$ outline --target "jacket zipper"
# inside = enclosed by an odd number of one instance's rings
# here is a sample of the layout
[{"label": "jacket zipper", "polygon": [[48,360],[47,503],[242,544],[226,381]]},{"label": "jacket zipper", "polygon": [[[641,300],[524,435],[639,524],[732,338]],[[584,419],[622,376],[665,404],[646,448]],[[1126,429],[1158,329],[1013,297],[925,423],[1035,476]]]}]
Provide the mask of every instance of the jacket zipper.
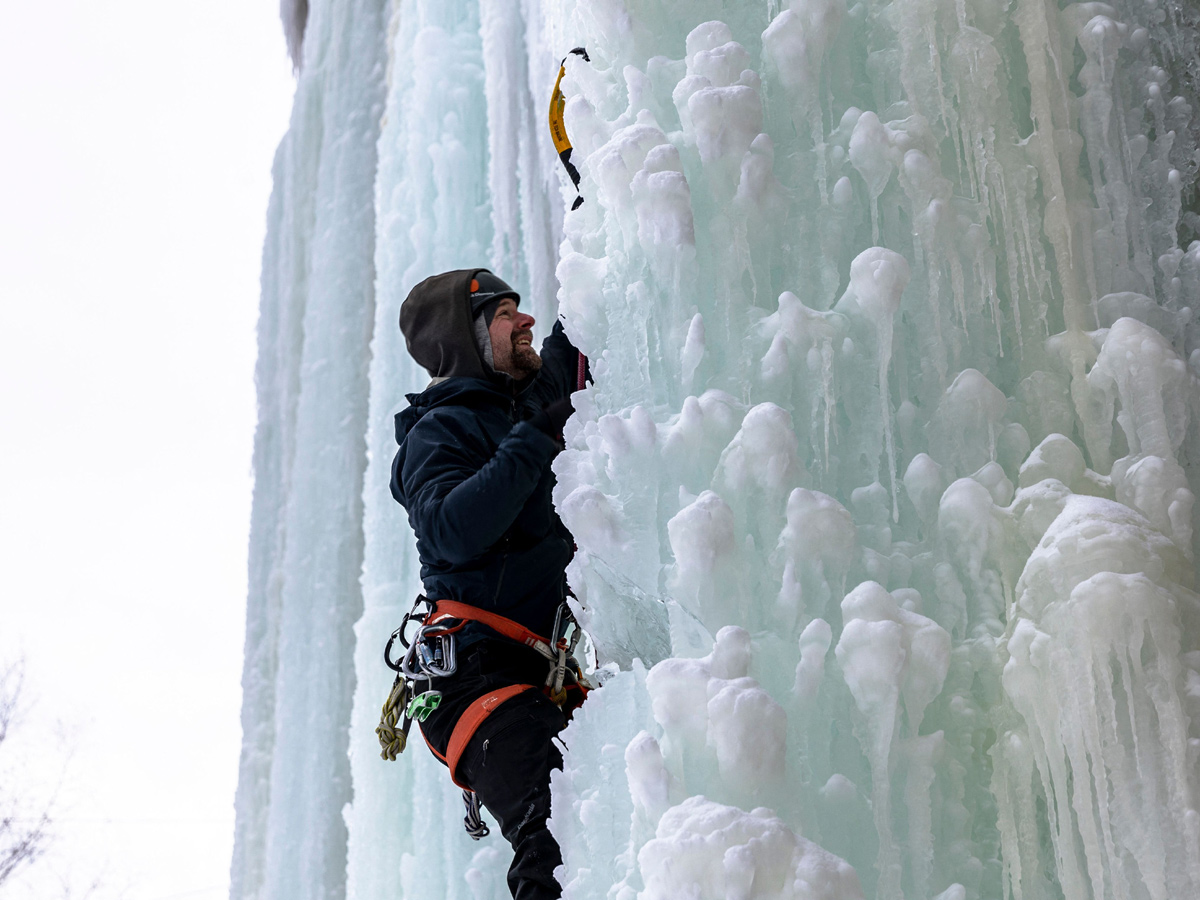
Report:
[{"label": "jacket zipper", "polygon": [[[507,565],[508,552],[505,552],[502,557],[502,564],[500,573],[497,582],[496,591],[492,602],[494,606],[498,601],[502,587]],[[516,424],[516,409],[517,405],[515,397],[509,397],[509,414],[510,422]]]},{"label": "jacket zipper", "polygon": [[499,598],[506,570],[508,553],[506,551],[502,556],[502,567],[498,578],[496,591],[492,602],[494,606],[497,603]]}]

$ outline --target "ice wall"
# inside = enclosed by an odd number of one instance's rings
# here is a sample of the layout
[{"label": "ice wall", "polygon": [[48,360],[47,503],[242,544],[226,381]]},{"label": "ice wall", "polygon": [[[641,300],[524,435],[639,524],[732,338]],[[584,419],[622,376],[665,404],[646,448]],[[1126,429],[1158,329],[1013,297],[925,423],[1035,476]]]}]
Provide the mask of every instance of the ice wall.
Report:
[{"label": "ice wall", "polygon": [[[568,114],[590,203],[568,217],[559,271],[563,309],[598,374],[568,429],[556,500],[581,549],[570,575],[600,657],[622,668],[567,733],[568,767],[556,784],[555,828],[566,844],[569,897],[857,896],[857,885],[788,848],[811,841],[852,865],[866,897],[1182,897],[1200,892],[1200,653],[1195,583],[1197,451],[1200,243],[1177,247],[1183,180],[1196,172],[1190,108],[1153,61],[1151,46],[1190,40],[1166,12],[1144,5],[797,1],[763,6],[646,2],[630,17],[582,3],[561,10],[594,64],[570,69]],[[777,854],[760,851],[766,815],[786,837]],[[618,857],[600,879],[589,860]],[[612,799],[623,768],[629,801]]]},{"label": "ice wall", "polygon": [[[373,729],[390,681],[379,650],[420,587],[411,535],[387,488],[393,413],[427,380],[403,351],[397,309],[413,282],[447,268],[487,264],[518,286],[543,335],[559,310],[597,375],[568,426],[555,501],[580,545],[570,574],[605,682],[566,733],[566,770],[556,777],[553,828],[564,848],[567,898],[1180,898],[1200,895],[1200,616],[1196,587],[1200,245],[1179,246],[1197,168],[1196,14],[1172,3],[778,0],[439,0],[330,4],[308,8],[296,112],[277,165],[264,275],[242,768],[233,898],[504,898],[509,851],[497,834],[475,845],[462,833],[458,793],[419,742],[397,764],[379,761]],[[568,60],[567,120],[587,202],[574,213],[543,120],[559,58],[581,44],[593,61]]]}]

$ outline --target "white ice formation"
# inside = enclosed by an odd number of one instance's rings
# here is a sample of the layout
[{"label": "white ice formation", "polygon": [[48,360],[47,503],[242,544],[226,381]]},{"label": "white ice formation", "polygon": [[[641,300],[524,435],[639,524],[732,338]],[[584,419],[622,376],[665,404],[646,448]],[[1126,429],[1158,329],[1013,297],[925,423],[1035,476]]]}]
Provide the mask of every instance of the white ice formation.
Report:
[{"label": "white ice formation", "polygon": [[[1200,245],[1193,193],[1200,166],[1196,11],[1171,0],[1062,3],[1057,0],[349,0],[283,0],[290,39],[304,42],[292,126],[278,154],[264,263],[242,763],[232,894],[233,900],[503,900],[509,851],[497,835],[476,846],[463,834],[458,793],[419,742],[397,764],[380,761],[373,729],[390,681],[379,651],[420,588],[412,536],[387,487],[393,413],[426,384],[396,329],[399,304],[415,281],[440,270],[487,264],[519,288],[543,335],[557,313],[592,362],[596,384],[576,396],[554,497],[580,548],[569,573],[604,682],[565,733],[566,768],[555,776],[552,828],[565,852],[560,877],[570,900],[817,898],[824,900],[1187,900],[1200,896],[1200,508]],[[566,115],[586,202],[577,212],[547,134],[545,111],[560,59],[578,45],[592,58],[567,60]]]}]

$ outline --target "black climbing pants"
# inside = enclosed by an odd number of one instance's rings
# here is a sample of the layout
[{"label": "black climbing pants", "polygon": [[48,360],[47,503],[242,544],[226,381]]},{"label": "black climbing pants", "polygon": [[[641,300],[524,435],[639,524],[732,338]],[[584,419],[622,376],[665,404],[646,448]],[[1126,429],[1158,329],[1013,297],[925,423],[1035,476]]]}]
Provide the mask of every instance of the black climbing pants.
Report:
[{"label": "black climbing pants", "polygon": [[562,768],[562,756],[551,740],[566,724],[562,711],[541,692],[548,665],[543,657],[526,647],[504,640],[483,640],[461,651],[455,675],[433,680],[432,687],[443,692],[441,704],[420,727],[431,744],[443,755],[459,716],[475,699],[497,688],[514,684],[534,684],[536,689],[523,692],[502,703],[481,724],[464,751],[458,769],[459,780],[474,790],[513,848],[514,858],[508,874],[508,885],[515,900],[552,900],[561,896],[561,889],[552,872],[562,862],[559,847],[545,825],[550,812],[550,770]]}]

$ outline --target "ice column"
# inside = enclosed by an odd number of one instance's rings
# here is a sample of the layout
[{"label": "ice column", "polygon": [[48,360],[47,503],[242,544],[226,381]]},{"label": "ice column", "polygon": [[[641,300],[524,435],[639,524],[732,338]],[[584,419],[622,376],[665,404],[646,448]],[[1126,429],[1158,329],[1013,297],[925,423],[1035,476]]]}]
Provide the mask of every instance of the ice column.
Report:
[{"label": "ice column", "polygon": [[387,490],[395,448],[393,415],[407,405],[404,394],[424,389],[429,376],[409,358],[397,325],[400,305],[411,286],[428,275],[448,269],[485,264],[492,239],[487,180],[488,135],[478,5],[437,1],[403,5],[394,10],[389,35],[389,82],[376,193],[379,238],[375,259],[378,289],[371,359],[371,413],[368,434],[369,460],[363,492],[367,539],[363,571],[364,613],[357,626],[358,646],[354,663],[360,678],[351,725],[354,802],[346,815],[350,833],[348,879],[351,896],[366,898],[401,896],[467,897],[465,881],[450,874],[465,869],[473,850],[461,827],[461,800],[414,730],[412,747],[396,762],[381,761],[373,732],[393,676],[382,664],[382,646],[421,589],[414,540],[405,515]]},{"label": "ice column", "polygon": [[430,376],[410,359],[397,326],[400,306],[410,289],[426,276],[450,269],[489,266],[522,293],[522,307],[535,315],[537,336],[546,335],[555,317],[553,258],[562,222],[552,147],[539,140],[543,137],[541,82],[552,76],[554,61],[541,45],[541,15],[535,3],[423,0],[394,7],[388,35],[388,88],[377,175],[377,297],[370,361],[369,459],[363,490],[366,543],[362,575],[364,611],[355,629],[358,641],[354,662],[358,684],[350,725],[354,798],[345,815],[349,833],[349,896],[369,900],[397,897],[502,898],[508,895],[504,877],[512,853],[498,834],[478,845],[463,832],[461,794],[425,747],[415,726],[410,747],[397,762],[382,762],[373,730],[393,678],[380,659],[384,643],[421,590],[414,540],[404,512],[387,488],[396,449],[393,415],[408,405],[404,395],[425,389]]},{"label": "ice column", "polygon": [[305,42],[308,64],[300,74],[291,125],[277,155],[263,267],[257,382],[259,398],[242,715],[243,731],[231,897],[331,898],[344,895],[347,832],[340,815],[351,794],[347,725],[355,684],[353,626],[363,610],[359,584],[363,555],[362,494],[367,418],[366,367],[374,307],[374,185],[378,128],[383,97],[384,2],[360,0],[343,4],[317,3],[310,11]]}]

